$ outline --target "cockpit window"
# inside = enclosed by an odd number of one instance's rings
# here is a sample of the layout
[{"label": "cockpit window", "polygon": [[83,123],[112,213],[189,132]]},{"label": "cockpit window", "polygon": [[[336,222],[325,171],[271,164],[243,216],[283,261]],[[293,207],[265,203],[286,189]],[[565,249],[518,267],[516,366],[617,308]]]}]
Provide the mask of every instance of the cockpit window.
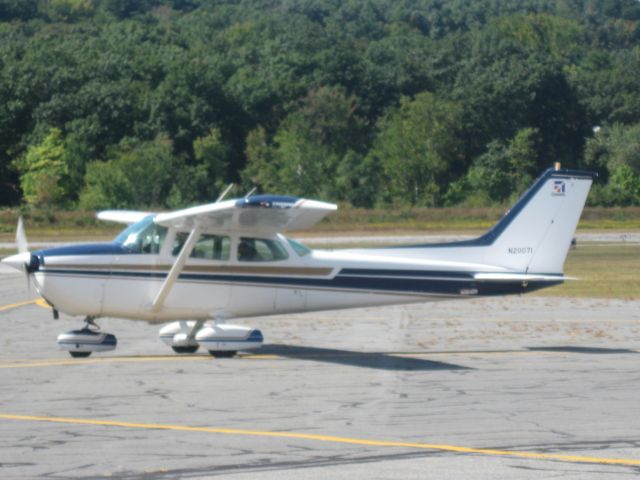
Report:
[{"label": "cockpit window", "polygon": [[130,226],[122,232],[115,238],[114,242],[118,243],[133,253],[148,254],[157,254],[159,253],[167,233],[167,228],[158,225],[153,222],[155,216],[151,215]]},{"label": "cockpit window", "polygon": [[238,244],[237,257],[239,261],[252,262],[260,262],[284,260],[288,258],[288,254],[284,248],[279,242],[269,239],[249,238],[241,237]]},{"label": "cockpit window", "polygon": [[286,238],[287,241],[292,248],[300,257],[308,255],[311,253],[311,249],[310,249],[304,245],[290,238]]},{"label": "cockpit window", "polygon": [[[226,236],[210,235],[206,234],[201,236],[196,243],[190,255],[193,258],[199,258],[213,260],[229,260],[230,254],[230,238]],[[175,256],[179,254],[189,234],[185,232],[177,232],[171,253]]]}]

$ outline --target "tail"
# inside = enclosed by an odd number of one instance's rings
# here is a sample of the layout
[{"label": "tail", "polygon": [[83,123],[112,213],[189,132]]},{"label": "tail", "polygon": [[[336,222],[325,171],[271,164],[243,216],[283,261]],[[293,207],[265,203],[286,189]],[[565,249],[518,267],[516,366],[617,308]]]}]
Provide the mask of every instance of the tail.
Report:
[{"label": "tail", "polygon": [[477,278],[495,279],[523,279],[532,275],[561,277],[565,260],[591,185],[596,174],[591,172],[562,169],[558,167],[546,170],[521,197],[511,209],[485,234],[475,239],[448,243],[430,244],[396,247],[387,247],[387,252],[395,250],[395,254],[400,256],[472,263],[504,269],[507,276],[478,274]]},{"label": "tail", "polygon": [[513,271],[534,274],[561,274],[565,260],[589,191],[596,174],[592,172],[555,168],[551,168],[544,172],[495,226],[482,236],[470,242],[487,247],[485,253],[485,263],[492,265],[501,266]]}]

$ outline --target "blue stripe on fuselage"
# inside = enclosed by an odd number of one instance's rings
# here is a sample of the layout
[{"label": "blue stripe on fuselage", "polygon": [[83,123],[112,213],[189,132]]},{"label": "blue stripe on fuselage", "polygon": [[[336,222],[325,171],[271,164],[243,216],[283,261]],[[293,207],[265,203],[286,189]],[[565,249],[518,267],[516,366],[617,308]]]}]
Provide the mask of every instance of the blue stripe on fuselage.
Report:
[{"label": "blue stripe on fuselage", "polygon": [[[358,269],[361,275],[339,274],[332,279],[243,275],[183,273],[178,278],[182,280],[205,281],[220,283],[261,285],[273,287],[310,288],[320,288],[357,291],[379,291],[391,293],[459,295],[464,291],[476,290],[475,295],[497,295],[530,291],[544,287],[562,283],[562,279],[546,281],[530,281],[527,287],[523,287],[521,281],[476,281],[469,272],[445,272],[460,275],[443,278],[443,272],[413,271],[390,271],[373,270],[371,275],[364,276],[365,269]],[[105,276],[129,278],[149,278],[162,279],[166,278],[167,272],[152,272],[81,270],[46,268],[41,273],[86,276]],[[393,272],[393,276],[375,276],[383,272]],[[398,272],[406,274],[406,278],[398,278]],[[349,272],[354,269],[344,269]]]},{"label": "blue stripe on fuselage", "polygon": [[38,257],[69,256],[96,255],[113,255],[130,254],[134,252],[124,247],[118,243],[112,242],[107,243],[97,243],[77,244],[59,247],[44,249],[34,252],[33,254]]}]

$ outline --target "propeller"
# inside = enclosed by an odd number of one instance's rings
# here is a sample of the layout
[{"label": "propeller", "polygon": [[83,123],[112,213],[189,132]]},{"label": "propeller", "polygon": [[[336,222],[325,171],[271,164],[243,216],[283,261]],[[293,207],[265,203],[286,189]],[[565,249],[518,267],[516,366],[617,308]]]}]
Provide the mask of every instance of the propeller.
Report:
[{"label": "propeller", "polygon": [[[28,247],[28,242],[24,228],[23,219],[21,215],[18,220],[16,231],[16,243],[19,254],[25,254],[29,252]],[[31,261],[32,259],[29,253],[29,262],[23,264],[23,270],[25,274],[26,285],[27,299],[31,298],[32,294],[30,278],[29,279]]]},{"label": "propeller", "polygon": [[31,284],[29,275],[39,269],[39,261],[37,257],[31,254],[28,250],[28,243],[24,228],[23,220],[21,216],[18,221],[16,232],[16,244],[18,249],[18,253],[2,260],[2,262],[17,270],[24,272],[27,285],[27,294],[29,299],[31,296]]},{"label": "propeller", "polygon": [[23,253],[28,252],[28,243],[26,235],[24,228],[23,219],[21,215],[18,220],[16,232],[16,242],[17,248],[19,253]]}]

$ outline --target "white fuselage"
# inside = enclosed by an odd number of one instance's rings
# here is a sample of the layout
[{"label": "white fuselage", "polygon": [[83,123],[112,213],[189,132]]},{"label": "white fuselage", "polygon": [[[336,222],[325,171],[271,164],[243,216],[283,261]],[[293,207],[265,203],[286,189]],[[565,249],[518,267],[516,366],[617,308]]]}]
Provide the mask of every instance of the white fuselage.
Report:
[{"label": "white fuselage", "polygon": [[129,226],[111,243],[68,246],[15,255],[4,261],[31,274],[40,293],[56,309],[68,314],[92,317],[110,316],[158,322],[173,320],[204,320],[401,303],[448,298],[521,293],[561,283],[563,265],[593,178],[593,173],[549,168],[522,196],[509,212],[489,231],[476,239],[452,243],[394,248],[330,251],[313,251],[275,232],[307,228],[337,206],[292,197],[258,196],[216,203],[164,214],[148,215],[143,212],[135,215],[140,220]]},{"label": "white fuselage", "polygon": [[[434,259],[430,260],[391,255],[383,250],[361,251],[312,251],[304,255],[299,255],[282,235],[274,236],[269,240],[280,243],[288,258],[275,261],[241,261],[236,253],[241,236],[231,236],[228,260],[189,258],[161,309],[154,311],[151,307],[175,259],[168,247],[175,232],[169,231],[164,247],[156,254],[115,254],[87,253],[40,255],[43,263],[33,277],[39,292],[57,309],[68,314],[98,317],[118,317],[156,322],[185,319],[229,318],[414,302],[455,297],[468,297],[477,294],[473,286],[460,285],[460,275],[476,272],[505,272],[504,268]],[[427,288],[436,282],[442,286],[436,288]]]}]

